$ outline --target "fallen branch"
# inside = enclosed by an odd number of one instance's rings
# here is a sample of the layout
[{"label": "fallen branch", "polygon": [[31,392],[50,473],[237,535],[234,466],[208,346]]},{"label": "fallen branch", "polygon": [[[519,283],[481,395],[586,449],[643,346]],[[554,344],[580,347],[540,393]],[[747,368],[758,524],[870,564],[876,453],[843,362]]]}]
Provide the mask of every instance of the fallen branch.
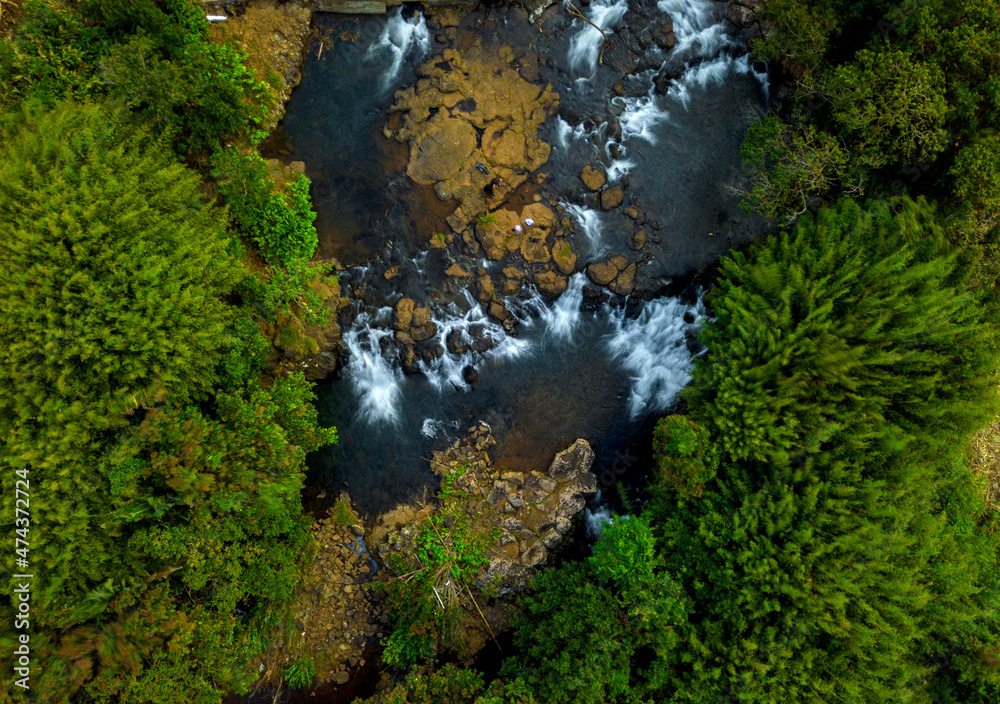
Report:
[{"label": "fallen branch", "polygon": [[611,42],[610,38],[606,32],[599,26],[584,15],[576,6],[569,2],[567,5],[568,12],[572,15],[581,19],[597,30],[601,34],[604,39],[604,43],[603,43],[599,53],[599,65],[603,65],[603,54],[605,49]]}]

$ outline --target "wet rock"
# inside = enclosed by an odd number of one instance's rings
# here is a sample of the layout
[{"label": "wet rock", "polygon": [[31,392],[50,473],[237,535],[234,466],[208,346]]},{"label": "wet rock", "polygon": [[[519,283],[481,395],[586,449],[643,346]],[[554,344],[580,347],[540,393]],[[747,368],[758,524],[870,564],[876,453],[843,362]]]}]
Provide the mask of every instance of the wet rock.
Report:
[{"label": "wet rock", "polygon": [[589,165],[584,166],[581,174],[581,178],[587,188],[593,191],[598,191],[606,184],[607,180],[604,171]]},{"label": "wet rock", "polygon": [[472,275],[457,263],[453,263],[445,272],[447,276],[459,278],[471,278]]},{"label": "wet rock", "polygon": [[466,365],[462,371],[463,379],[466,384],[473,384],[478,378],[478,372],[474,367],[470,365]]},{"label": "wet rock", "polygon": [[560,272],[566,275],[571,275],[575,270],[578,257],[573,251],[571,246],[567,240],[556,240],[552,248],[552,257]]},{"label": "wet rock", "polygon": [[340,686],[346,684],[349,680],[349,674],[345,671],[341,671],[335,672],[332,678],[332,682],[336,685]]},{"label": "wet rock", "polygon": [[637,225],[641,226],[645,224],[645,215],[642,210],[635,206],[629,206],[622,211],[629,217],[635,221]]},{"label": "wet rock", "polygon": [[589,279],[596,284],[603,286],[610,284],[618,274],[619,270],[610,260],[606,259],[587,265],[586,274]]},{"label": "wet rock", "polygon": [[415,303],[412,299],[404,297],[396,303],[393,310],[394,328],[398,330],[406,330],[411,326],[413,318],[413,312]]},{"label": "wet rock", "polygon": [[422,325],[415,325],[410,328],[410,334],[414,341],[419,342],[425,341],[433,337],[437,334],[437,327],[433,322],[429,322]]},{"label": "wet rock", "polygon": [[544,263],[549,261],[551,257],[550,253],[546,245],[546,232],[534,228],[529,228],[519,250],[524,260],[530,264]]},{"label": "wet rock", "polygon": [[600,197],[601,207],[606,210],[614,208],[620,205],[624,199],[624,189],[620,186],[614,186],[601,191]]},{"label": "wet rock", "polygon": [[421,137],[412,141],[410,157],[407,173],[413,181],[419,184],[428,185],[447,179],[457,173],[470,158],[477,145],[477,138],[475,130],[471,124],[463,120],[449,119],[444,113],[439,113],[428,125]]},{"label": "wet rock", "polygon": [[615,293],[622,296],[630,295],[633,291],[636,271],[638,267],[638,263],[633,263],[628,266],[619,273],[614,281],[610,284],[609,288]]},{"label": "wet rock", "polygon": [[511,313],[498,301],[492,301],[489,305],[488,310],[489,316],[503,323],[511,317]]},{"label": "wet rock", "polygon": [[493,282],[491,278],[488,274],[483,274],[477,279],[476,294],[476,298],[481,302],[489,301],[495,297],[495,290]]},{"label": "wet rock", "polygon": [[641,250],[645,246],[647,239],[647,231],[643,228],[634,233],[631,243],[631,248],[636,251]]},{"label": "wet rock", "polygon": [[469,348],[469,343],[463,331],[459,329],[453,329],[448,334],[446,338],[446,343],[448,351],[453,354],[458,355],[464,354]]},{"label": "wet rock", "polygon": [[550,269],[542,272],[535,273],[534,278],[535,284],[540,292],[546,295],[553,296],[559,296],[568,288],[568,277]]}]

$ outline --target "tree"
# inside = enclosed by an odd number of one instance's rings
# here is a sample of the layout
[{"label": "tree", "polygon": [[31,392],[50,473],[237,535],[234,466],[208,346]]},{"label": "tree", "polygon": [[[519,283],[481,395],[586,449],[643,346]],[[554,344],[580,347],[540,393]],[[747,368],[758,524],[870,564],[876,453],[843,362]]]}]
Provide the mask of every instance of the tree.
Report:
[{"label": "tree", "polygon": [[863,50],[857,53],[856,61],[836,69],[828,85],[831,97],[833,119],[851,134],[857,145],[855,150],[859,158],[874,168],[907,161],[916,155],[932,157],[946,146],[948,139],[944,126],[948,109],[945,93],[944,73],[935,65],[917,61],[906,50],[886,49],[881,51]]}]

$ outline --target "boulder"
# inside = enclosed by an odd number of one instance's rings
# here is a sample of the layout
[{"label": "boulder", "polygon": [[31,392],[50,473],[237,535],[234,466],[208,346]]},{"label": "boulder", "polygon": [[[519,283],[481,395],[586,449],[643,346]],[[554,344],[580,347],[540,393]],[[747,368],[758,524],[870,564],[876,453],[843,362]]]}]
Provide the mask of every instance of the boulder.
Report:
[{"label": "boulder", "polygon": [[582,181],[589,190],[594,191],[600,190],[607,182],[606,176],[603,170],[594,167],[588,164],[584,166],[580,176]]},{"label": "boulder", "polygon": [[573,251],[571,246],[567,240],[556,240],[552,248],[552,257],[560,272],[566,275],[572,274],[575,270],[578,257]]},{"label": "boulder", "polygon": [[539,291],[543,294],[551,296],[559,296],[568,288],[568,277],[551,270],[546,270],[541,272],[535,273],[534,278],[535,283]]},{"label": "boulder", "polygon": [[622,296],[630,295],[633,291],[635,282],[635,275],[638,267],[638,263],[632,263],[620,272],[614,281],[610,284],[609,288],[615,293]]},{"label": "boulder", "polygon": [[611,283],[617,275],[619,270],[610,260],[605,259],[588,265],[586,271],[587,277],[593,282],[598,285],[605,286]]},{"label": "boulder", "polygon": [[394,320],[393,324],[395,329],[405,331],[412,325],[413,312],[415,303],[412,299],[403,297],[394,305],[393,316]]},{"label": "boulder", "polygon": [[600,199],[601,207],[606,210],[614,208],[620,205],[624,199],[624,189],[620,186],[613,186],[600,192]]},{"label": "boulder", "polygon": [[469,161],[477,142],[475,129],[469,123],[462,120],[441,118],[429,126],[422,136],[411,142],[410,161],[406,172],[415,183],[429,185],[455,175],[465,163]]}]

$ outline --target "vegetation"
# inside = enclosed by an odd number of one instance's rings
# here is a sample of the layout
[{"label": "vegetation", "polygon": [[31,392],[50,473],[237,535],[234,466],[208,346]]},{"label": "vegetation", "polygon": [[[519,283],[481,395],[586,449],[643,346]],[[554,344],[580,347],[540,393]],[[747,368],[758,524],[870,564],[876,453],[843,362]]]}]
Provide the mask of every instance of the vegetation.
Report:
[{"label": "vegetation", "polygon": [[[210,42],[201,6],[185,0],[81,2],[26,2],[13,41],[0,41],[0,252],[6,273],[0,282],[3,369],[0,373],[0,459],[5,531],[13,543],[16,470],[31,483],[32,694],[37,701],[215,703],[231,692],[245,693],[259,675],[254,662],[281,630],[309,537],[300,499],[307,453],[336,439],[336,432],[319,428],[310,386],[299,374],[260,384],[269,344],[260,329],[294,307],[313,323],[326,314],[305,290],[325,270],[308,264],[316,237],[287,245],[296,261],[277,259],[265,276],[249,273],[237,260],[232,231],[254,245],[289,240],[279,221],[257,224],[258,242],[201,194],[203,176],[177,161],[180,154],[196,165],[228,138],[252,139],[265,114],[269,96],[245,68],[237,47]],[[307,181],[298,182],[285,208],[311,228]],[[17,634],[9,617],[0,628],[0,644],[12,652]],[[312,677],[305,661],[293,668],[290,679],[304,684]],[[0,700],[9,701],[12,684],[9,677],[0,686]]]},{"label": "vegetation", "polygon": [[390,633],[384,641],[383,661],[403,670],[432,662],[439,649],[461,650],[459,625],[465,615],[465,605],[471,603],[470,611],[481,612],[471,590],[478,572],[488,561],[486,549],[497,537],[492,534],[484,534],[474,521],[463,501],[463,492],[456,487],[455,481],[463,469],[442,480],[439,509],[426,518],[412,538],[413,549],[393,556],[390,565],[398,577],[383,585],[391,620]]},{"label": "vegetation", "polygon": [[202,6],[188,0],[83,0],[67,3],[26,0],[20,26],[13,41],[0,43],[0,105],[12,105],[31,98],[49,102],[62,99],[106,98],[126,103],[156,134],[167,133],[177,153],[192,158],[212,152],[228,137],[238,134],[257,140],[273,99],[269,89],[244,65],[242,52],[232,43],[216,44],[210,40]]}]

